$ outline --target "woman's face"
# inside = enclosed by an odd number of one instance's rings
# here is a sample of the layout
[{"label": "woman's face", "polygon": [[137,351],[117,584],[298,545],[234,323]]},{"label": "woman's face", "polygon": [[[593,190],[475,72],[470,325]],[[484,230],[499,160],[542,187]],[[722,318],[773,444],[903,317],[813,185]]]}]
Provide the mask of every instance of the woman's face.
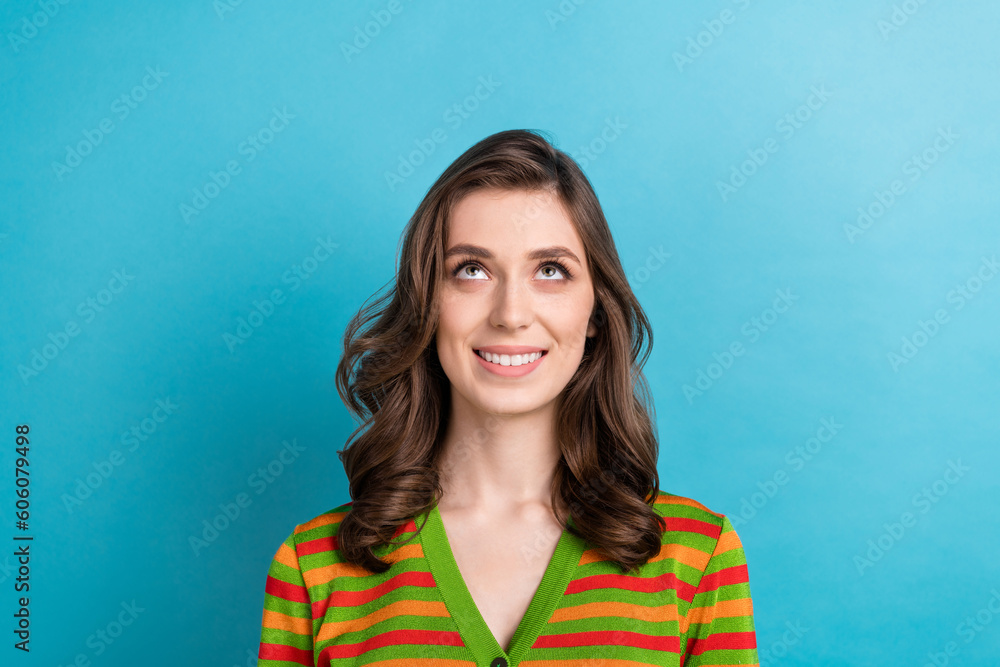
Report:
[{"label": "woman's face", "polygon": [[[549,405],[561,393],[581,363],[586,337],[596,335],[596,326],[589,321],[594,307],[594,292],[582,242],[558,195],[542,192],[481,189],[466,196],[453,208],[445,237],[444,281],[440,287],[440,317],[436,336],[437,354],[451,384],[453,401],[465,400],[472,407],[488,413],[509,415],[534,411]],[[504,355],[497,365],[479,356],[483,349]],[[545,351],[541,357],[531,362],[538,351]]]}]

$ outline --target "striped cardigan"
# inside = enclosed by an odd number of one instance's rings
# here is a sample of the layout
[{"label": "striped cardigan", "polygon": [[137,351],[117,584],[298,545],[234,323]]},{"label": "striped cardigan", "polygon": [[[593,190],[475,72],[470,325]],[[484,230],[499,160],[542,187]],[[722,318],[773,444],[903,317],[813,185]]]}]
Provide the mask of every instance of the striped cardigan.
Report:
[{"label": "striped cardigan", "polygon": [[314,666],[319,667],[605,667],[758,665],[747,565],[741,543],[729,520],[691,499],[659,491],[653,507],[665,520],[661,551],[634,574],[622,574],[618,565],[565,528],[540,584],[507,650],[503,650],[482,618],[457,568],[436,506],[398,528],[393,541],[415,538],[403,545],[382,545],[373,551],[392,566],[379,575],[345,562],[338,552],[337,527],[352,505],[348,502],[296,527],[276,552],[267,574],[258,667]]}]

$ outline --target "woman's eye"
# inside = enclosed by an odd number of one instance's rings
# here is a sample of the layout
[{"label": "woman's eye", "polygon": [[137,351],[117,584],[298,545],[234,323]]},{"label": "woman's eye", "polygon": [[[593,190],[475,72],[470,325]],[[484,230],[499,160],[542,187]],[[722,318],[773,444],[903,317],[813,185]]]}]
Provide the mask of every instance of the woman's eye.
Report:
[{"label": "woman's eye", "polygon": [[[485,272],[481,266],[473,262],[466,262],[456,267],[453,272],[453,275],[460,280],[483,280],[487,279]],[[539,272],[544,279],[554,280],[569,279],[573,277],[568,269],[557,262],[551,262],[540,267]]]},{"label": "woman's eye", "polygon": [[461,278],[481,279],[484,275],[482,271],[482,268],[475,264],[471,263],[467,263],[462,265],[461,265],[456,269],[455,274]]},{"label": "woman's eye", "polygon": [[[560,279],[566,277],[566,272],[557,265],[551,264],[547,264],[540,269],[540,273],[541,272],[548,277]],[[558,275],[558,274],[562,273],[562,276]]]}]

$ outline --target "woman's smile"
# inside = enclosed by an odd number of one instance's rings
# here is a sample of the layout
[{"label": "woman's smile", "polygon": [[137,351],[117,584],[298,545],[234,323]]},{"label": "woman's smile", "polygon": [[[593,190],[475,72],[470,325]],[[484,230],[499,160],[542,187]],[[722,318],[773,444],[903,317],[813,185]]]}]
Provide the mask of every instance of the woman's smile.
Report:
[{"label": "woman's smile", "polygon": [[488,352],[481,350],[473,350],[481,366],[490,372],[503,377],[518,377],[526,375],[534,370],[540,365],[543,358],[548,352],[544,350],[521,354],[500,354]]}]

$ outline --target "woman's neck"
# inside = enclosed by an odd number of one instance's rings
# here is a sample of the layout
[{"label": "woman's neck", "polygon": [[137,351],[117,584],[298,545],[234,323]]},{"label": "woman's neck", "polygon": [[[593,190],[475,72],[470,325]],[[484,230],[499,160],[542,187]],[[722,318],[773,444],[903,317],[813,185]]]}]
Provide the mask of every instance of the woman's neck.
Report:
[{"label": "woman's neck", "polygon": [[442,442],[438,464],[443,494],[438,504],[442,507],[485,514],[507,514],[535,506],[551,509],[551,483],[561,454],[558,447],[553,408],[517,415],[492,415],[473,410],[462,402],[452,403],[451,417]]}]

